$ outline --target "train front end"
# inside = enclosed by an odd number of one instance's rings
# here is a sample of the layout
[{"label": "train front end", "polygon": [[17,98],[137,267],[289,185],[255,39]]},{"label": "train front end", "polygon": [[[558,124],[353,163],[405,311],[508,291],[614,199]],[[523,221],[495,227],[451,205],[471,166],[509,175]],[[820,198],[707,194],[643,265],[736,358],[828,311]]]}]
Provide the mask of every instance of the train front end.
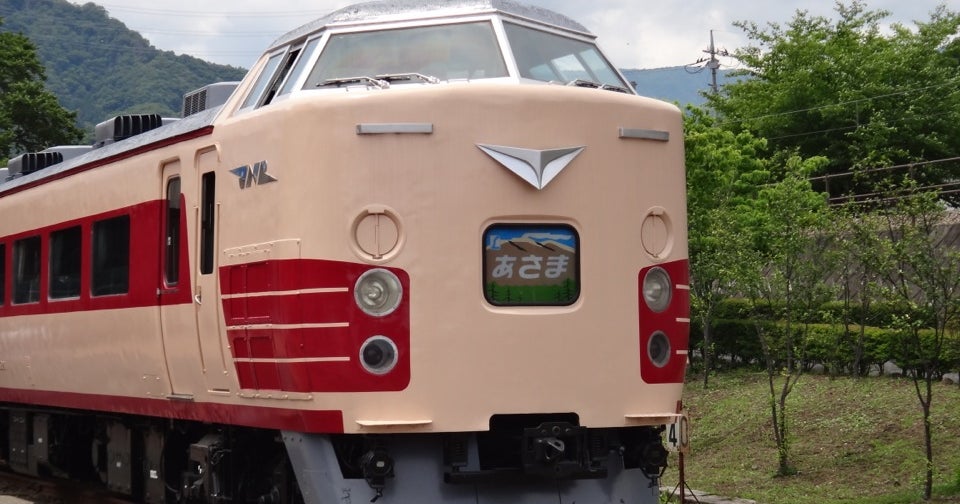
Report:
[{"label": "train front end", "polygon": [[681,116],[676,107],[635,95],[582,27],[561,16],[501,1],[431,11],[399,9],[393,4],[343,10],[280,39],[223,109],[215,130],[231,178],[220,191],[219,275],[225,329],[243,396],[333,415],[337,420],[283,435],[306,502],[383,498],[387,502],[657,502],[656,477],[666,462],[661,429],[678,418],[687,351],[689,298]]}]

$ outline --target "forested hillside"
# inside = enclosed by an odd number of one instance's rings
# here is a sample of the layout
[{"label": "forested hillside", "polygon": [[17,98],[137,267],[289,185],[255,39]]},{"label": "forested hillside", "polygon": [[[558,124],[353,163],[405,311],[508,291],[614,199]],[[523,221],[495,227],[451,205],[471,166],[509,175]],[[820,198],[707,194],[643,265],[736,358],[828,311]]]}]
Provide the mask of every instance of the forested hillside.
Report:
[{"label": "forested hillside", "polygon": [[[710,91],[711,75],[708,70],[678,66],[650,69],[621,69],[624,76],[632,83],[639,94],[670,102],[676,102],[682,107],[688,104],[703,105],[706,100],[703,94]],[[731,81],[728,70],[720,69],[718,73],[717,80],[720,86]]]},{"label": "forested hillside", "polygon": [[179,117],[182,95],[186,92],[213,82],[239,80],[245,73],[244,69],[211,63],[189,56],[178,56],[171,52],[156,49],[138,33],[130,30],[121,22],[110,17],[105,9],[91,3],[76,5],[63,0],[0,0],[0,31],[20,32],[32,41],[46,70],[47,87],[58,96],[63,107],[78,112],[77,124],[91,135],[96,124],[121,113],[156,113],[170,117]]}]

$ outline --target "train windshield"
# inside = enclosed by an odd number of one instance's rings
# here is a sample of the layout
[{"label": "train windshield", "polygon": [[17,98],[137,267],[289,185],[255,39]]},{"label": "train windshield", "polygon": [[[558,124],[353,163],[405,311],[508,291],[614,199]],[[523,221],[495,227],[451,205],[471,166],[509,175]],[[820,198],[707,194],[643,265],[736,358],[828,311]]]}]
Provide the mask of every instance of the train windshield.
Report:
[{"label": "train windshield", "polygon": [[599,51],[595,45],[582,41],[545,32],[512,23],[504,22],[504,28],[518,66],[520,77],[542,81],[593,87],[605,87],[626,92],[629,88],[610,64]]},{"label": "train windshield", "polygon": [[310,89],[333,87],[359,80],[370,79],[415,79],[430,82],[463,79],[475,79],[507,77],[508,73],[491,22],[473,22],[468,23],[337,34],[331,36],[303,88]]}]

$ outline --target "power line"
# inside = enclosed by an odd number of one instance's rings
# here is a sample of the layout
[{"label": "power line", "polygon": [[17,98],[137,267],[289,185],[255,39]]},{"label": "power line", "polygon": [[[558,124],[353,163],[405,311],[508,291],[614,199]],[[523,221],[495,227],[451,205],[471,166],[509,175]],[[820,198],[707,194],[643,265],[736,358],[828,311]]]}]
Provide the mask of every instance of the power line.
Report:
[{"label": "power line", "polygon": [[874,96],[805,108],[786,111],[739,119],[730,119],[719,122],[724,124],[729,123],[736,123],[752,121],[814,111],[860,103],[868,102],[879,99],[905,95],[912,93],[946,86],[955,83],[960,83],[960,76],[945,80],[947,81],[941,83],[882,94]]},{"label": "power line", "polygon": [[898,170],[909,170],[909,174],[912,178],[914,168],[921,168],[942,163],[960,162],[960,156],[951,157],[887,166],[862,169],[807,178],[810,182],[823,182],[825,191],[828,196],[828,203],[855,202],[866,200],[875,201],[879,198],[884,201],[898,199],[901,195],[912,191],[927,192],[935,191],[941,196],[960,193],[960,180],[956,179],[925,186],[907,189],[900,189],[889,192],[876,191],[865,193],[831,196],[829,184],[831,179],[850,177],[866,174],[873,174]]},{"label": "power line", "polygon": [[329,14],[331,10],[323,10],[307,11],[303,10],[293,11],[278,11],[274,10],[262,11],[197,11],[177,9],[164,9],[133,7],[106,3],[97,3],[109,12],[118,11],[139,14],[178,17],[190,16],[195,17],[253,17],[257,18],[270,17],[291,17],[302,18],[306,17],[315,18]]}]

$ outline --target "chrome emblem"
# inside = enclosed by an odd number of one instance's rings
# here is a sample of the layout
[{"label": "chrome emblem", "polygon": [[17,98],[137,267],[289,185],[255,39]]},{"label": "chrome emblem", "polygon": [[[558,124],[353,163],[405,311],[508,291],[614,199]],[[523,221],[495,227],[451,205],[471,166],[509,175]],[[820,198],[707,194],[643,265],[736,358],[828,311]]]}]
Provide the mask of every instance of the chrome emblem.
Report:
[{"label": "chrome emblem", "polygon": [[230,170],[230,172],[239,177],[239,185],[242,190],[248,188],[252,185],[261,185],[277,181],[277,179],[267,173],[267,161],[257,161],[253,166],[246,165],[236,168]]},{"label": "chrome emblem", "polygon": [[541,190],[559,174],[577,155],[584,150],[585,146],[555,149],[540,150],[491,145],[477,144],[480,149],[508,169],[538,189]]}]

